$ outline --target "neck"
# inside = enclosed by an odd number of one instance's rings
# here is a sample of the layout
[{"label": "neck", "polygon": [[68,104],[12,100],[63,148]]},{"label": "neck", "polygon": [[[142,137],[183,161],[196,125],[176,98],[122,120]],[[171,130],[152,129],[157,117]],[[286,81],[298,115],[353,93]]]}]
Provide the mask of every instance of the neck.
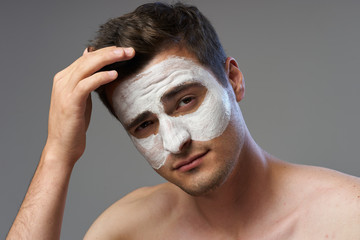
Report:
[{"label": "neck", "polygon": [[269,157],[255,142],[247,130],[244,145],[239,156],[238,161],[230,175],[222,185],[206,195],[193,198],[195,205],[198,209],[202,217],[213,227],[222,228],[231,231],[231,226],[234,226],[234,231],[239,231],[242,225],[244,227],[260,217],[261,218],[260,214],[264,214],[267,204],[271,194],[271,190],[270,171],[268,162]]}]

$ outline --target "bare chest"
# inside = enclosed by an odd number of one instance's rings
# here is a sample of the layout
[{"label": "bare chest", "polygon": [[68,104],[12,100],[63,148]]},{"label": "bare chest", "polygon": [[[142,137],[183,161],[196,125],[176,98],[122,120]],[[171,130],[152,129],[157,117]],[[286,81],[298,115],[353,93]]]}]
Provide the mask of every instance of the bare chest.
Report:
[{"label": "bare chest", "polygon": [[144,232],[135,239],[147,239],[166,240],[170,239],[175,240],[206,240],[210,239],[223,240],[288,240],[295,239],[303,240],[304,238],[298,234],[296,222],[290,221],[286,223],[276,223],[271,227],[267,227],[260,225],[252,228],[251,231],[246,230],[237,232],[225,229],[221,229],[209,226],[205,223],[197,222],[190,219],[174,222],[168,222],[157,226],[157,228]]}]

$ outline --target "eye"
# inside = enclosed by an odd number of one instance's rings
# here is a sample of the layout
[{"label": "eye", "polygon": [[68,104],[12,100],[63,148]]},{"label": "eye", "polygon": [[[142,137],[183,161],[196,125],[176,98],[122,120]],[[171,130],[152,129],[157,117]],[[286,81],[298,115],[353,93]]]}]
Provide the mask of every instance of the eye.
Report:
[{"label": "eye", "polygon": [[151,121],[146,121],[142,123],[134,130],[136,131],[140,131],[144,129],[153,124],[153,122]]},{"label": "eye", "polygon": [[180,109],[178,108],[183,107],[191,103],[195,98],[194,96],[187,96],[182,99],[180,101],[177,107],[177,109]]}]

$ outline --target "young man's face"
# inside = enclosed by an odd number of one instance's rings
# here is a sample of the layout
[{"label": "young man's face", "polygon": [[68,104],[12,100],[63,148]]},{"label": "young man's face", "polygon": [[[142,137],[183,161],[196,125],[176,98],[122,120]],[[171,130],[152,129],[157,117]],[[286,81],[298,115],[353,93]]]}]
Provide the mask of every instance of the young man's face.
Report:
[{"label": "young man's face", "polygon": [[236,108],[234,114],[234,95],[231,91],[231,87],[227,88],[222,87],[211,72],[202,66],[190,55],[167,52],[157,56],[153,61],[148,64],[143,72],[118,84],[111,89],[110,93],[112,105],[117,116],[125,127],[138,150],[142,153],[153,168],[161,175],[171,182],[179,186],[189,193],[198,194],[208,190],[224,181],[232,168],[236,158],[232,152],[239,152],[230,149],[238,145],[234,145],[234,140],[238,140],[240,145],[244,131],[234,131],[234,115],[238,114]]}]

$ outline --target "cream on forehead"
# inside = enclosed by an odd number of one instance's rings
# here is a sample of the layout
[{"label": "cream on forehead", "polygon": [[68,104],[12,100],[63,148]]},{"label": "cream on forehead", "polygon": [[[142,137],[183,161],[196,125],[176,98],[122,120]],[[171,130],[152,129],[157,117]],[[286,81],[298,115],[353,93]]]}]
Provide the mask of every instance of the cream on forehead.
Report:
[{"label": "cream on forehead", "polygon": [[[199,82],[208,88],[212,86],[211,82],[206,81],[207,76],[212,74],[193,61],[180,57],[172,56],[159,63],[152,66],[148,69],[132,78],[126,80],[121,83],[114,92],[113,96],[114,110],[122,113],[121,119],[122,119],[126,122],[133,120],[139,113],[140,109],[146,109],[149,111],[153,110],[154,106],[152,101],[142,101],[141,106],[132,107],[134,102],[141,100],[156,100],[160,105],[160,99],[165,92],[171,88],[182,84],[186,82],[192,82],[202,80]],[[126,103],[117,104],[115,100],[119,97],[126,99]],[[199,74],[202,78],[206,79],[199,79]],[[128,89],[125,91],[121,89]],[[215,78],[212,75],[211,78]]]},{"label": "cream on forehead", "polygon": [[[230,119],[231,111],[229,97],[226,91],[218,82],[212,74],[203,67],[193,61],[184,58],[176,57],[171,57],[155,65],[138,75],[119,84],[114,91],[112,98],[114,110],[119,119],[123,122],[128,123],[138,115],[146,111],[151,112],[156,115],[159,120],[159,130],[157,134],[142,139],[138,139],[132,136],[131,137],[135,145],[150,163],[153,168],[158,169],[164,164],[169,153],[177,153],[183,142],[189,139],[200,141],[207,141],[212,139],[221,135],[226,128]],[[176,117],[169,116],[165,113],[161,99],[165,92],[175,87],[190,82],[196,82],[201,84],[207,88],[207,93],[202,103],[196,111],[191,113]]]}]

